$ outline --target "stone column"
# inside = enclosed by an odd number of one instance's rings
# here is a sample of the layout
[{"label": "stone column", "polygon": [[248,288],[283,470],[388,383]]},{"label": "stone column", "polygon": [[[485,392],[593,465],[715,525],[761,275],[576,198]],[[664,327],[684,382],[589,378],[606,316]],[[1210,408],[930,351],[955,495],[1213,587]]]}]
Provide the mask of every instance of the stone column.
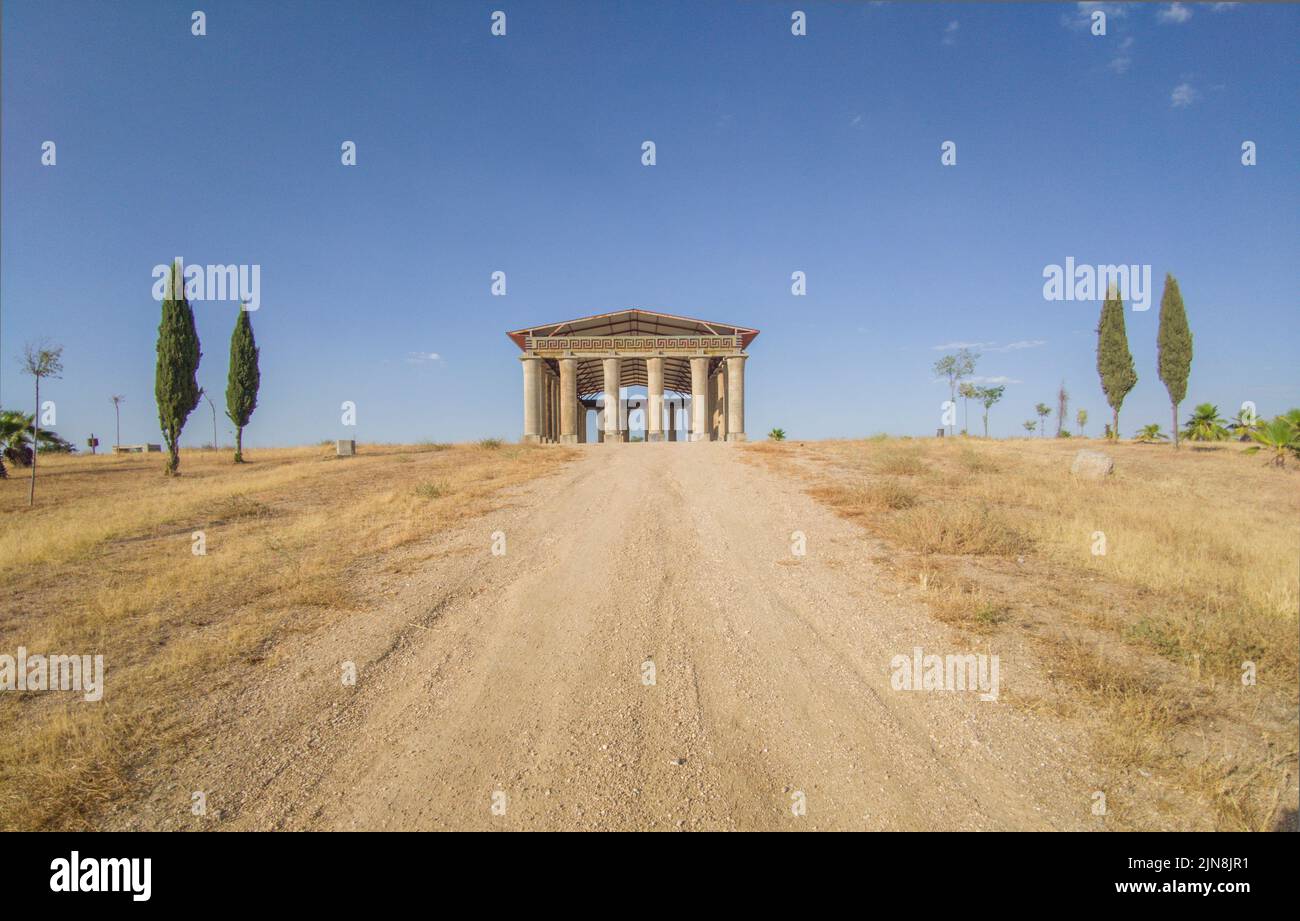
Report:
[{"label": "stone column", "polygon": [[557,375],[551,376],[552,422],[552,441],[557,443],[560,441],[561,427],[561,414],[560,383]]},{"label": "stone column", "polygon": [[716,412],[717,440],[725,440],[728,432],[727,419],[727,386],[728,378],[725,360],[716,376],[715,384],[717,413]]},{"label": "stone column", "polygon": [[677,441],[677,404],[675,399],[669,402],[668,407],[668,425],[667,440],[671,442]]},{"label": "stone column", "polygon": [[553,374],[551,378],[552,420],[552,441],[558,443],[560,432],[560,401],[559,397],[560,389],[558,376]]},{"label": "stone column", "polygon": [[691,426],[690,441],[708,440],[707,410],[708,406],[707,390],[708,386],[708,369],[709,359],[705,357],[694,357],[690,359],[692,396],[691,401]]},{"label": "stone column", "polygon": [[542,383],[540,397],[542,408],[541,414],[542,424],[542,442],[550,443],[551,438],[551,422],[550,413],[551,409],[550,392],[550,374],[544,369],[541,378]]},{"label": "stone column", "polygon": [[706,416],[706,440],[715,440],[717,431],[716,418],[719,408],[716,398],[715,375],[708,378],[707,383]]},{"label": "stone column", "polygon": [[727,416],[727,441],[746,441],[744,414],[744,368],[747,355],[742,354],[726,357],[727,375],[727,396],[726,400]]},{"label": "stone column", "polygon": [[523,443],[537,443],[541,441],[541,420],[540,415],[541,405],[541,359],[534,356],[522,356],[521,361],[523,370],[524,420]]},{"label": "stone column", "polygon": [[579,442],[578,429],[577,359],[565,358],[559,360],[561,412],[560,443],[571,444]]},{"label": "stone column", "polygon": [[621,441],[620,429],[621,415],[620,393],[621,369],[621,358],[611,357],[603,359],[604,392],[605,402],[604,422],[605,442],[610,443],[617,443]]},{"label": "stone column", "polygon": [[646,440],[651,443],[665,440],[662,429],[663,421],[664,358],[646,358],[648,388],[648,395],[646,413],[647,422],[646,429]]}]

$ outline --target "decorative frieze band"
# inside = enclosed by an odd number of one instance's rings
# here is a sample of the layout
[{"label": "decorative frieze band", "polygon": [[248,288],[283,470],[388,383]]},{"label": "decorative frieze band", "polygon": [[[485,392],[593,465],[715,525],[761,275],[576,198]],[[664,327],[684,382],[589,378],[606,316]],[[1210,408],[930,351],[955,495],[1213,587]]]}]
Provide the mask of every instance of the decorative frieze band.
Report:
[{"label": "decorative frieze band", "polygon": [[529,351],[540,351],[607,352],[611,351],[632,352],[680,351],[693,351],[717,349],[742,349],[741,336],[616,336],[572,337],[552,336],[548,337],[525,337],[525,349]]}]

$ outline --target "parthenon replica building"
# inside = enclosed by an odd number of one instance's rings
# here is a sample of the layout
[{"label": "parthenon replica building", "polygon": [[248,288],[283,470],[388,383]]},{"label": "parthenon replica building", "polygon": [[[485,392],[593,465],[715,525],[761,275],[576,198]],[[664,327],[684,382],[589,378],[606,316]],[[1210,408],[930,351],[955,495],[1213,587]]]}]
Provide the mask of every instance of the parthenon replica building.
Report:
[{"label": "parthenon replica building", "polygon": [[[705,440],[745,441],[744,380],[747,349],[759,330],[638,309],[624,310],[513,331],[507,334],[523,352],[523,442],[572,444],[588,442],[589,413],[596,412],[596,440],[601,442]],[[645,399],[626,395],[632,387],[645,387]],[[631,435],[639,427],[642,436]]]}]

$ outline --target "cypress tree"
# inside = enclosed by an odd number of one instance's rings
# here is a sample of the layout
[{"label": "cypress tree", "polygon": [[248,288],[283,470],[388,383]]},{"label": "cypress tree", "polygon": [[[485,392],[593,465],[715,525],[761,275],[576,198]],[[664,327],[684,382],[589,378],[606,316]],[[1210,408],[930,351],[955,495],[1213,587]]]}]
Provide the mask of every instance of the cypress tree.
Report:
[{"label": "cypress tree", "polygon": [[192,310],[185,297],[184,284],[178,265],[173,264],[167,293],[163,302],[156,349],[157,353],[155,392],[162,432],[169,454],[164,473],[175,476],[179,463],[179,438],[187,417],[198,404],[200,397],[196,376],[201,354]]},{"label": "cypress tree", "polygon": [[257,395],[260,383],[258,360],[259,351],[256,345],[248,311],[242,306],[231,338],[228,383],[226,392],[227,414],[236,428],[235,463],[243,463],[242,450],[242,430],[248,423],[257,405]]},{"label": "cypress tree", "polygon": [[1192,338],[1177,281],[1172,275],[1167,274],[1162,297],[1157,340],[1159,376],[1165,385],[1171,401],[1172,413],[1172,434],[1174,446],[1178,448],[1178,425],[1177,414],[1178,406],[1185,396],[1192,358]]},{"label": "cypress tree", "polygon": [[1128,346],[1122,300],[1117,289],[1112,287],[1103,305],[1098,328],[1097,367],[1103,391],[1113,412],[1113,437],[1119,439],[1119,413],[1124,399],[1138,381],[1133,360]]}]

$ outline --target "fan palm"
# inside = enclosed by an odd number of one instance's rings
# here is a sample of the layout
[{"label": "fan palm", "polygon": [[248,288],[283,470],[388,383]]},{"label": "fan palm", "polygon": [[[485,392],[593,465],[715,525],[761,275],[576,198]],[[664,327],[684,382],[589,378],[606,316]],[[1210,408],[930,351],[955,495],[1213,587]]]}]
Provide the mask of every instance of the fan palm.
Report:
[{"label": "fan palm", "polygon": [[1153,423],[1145,426],[1139,430],[1135,437],[1136,442],[1148,444],[1157,443],[1162,440],[1167,440],[1168,436],[1161,432],[1159,425]]},{"label": "fan palm", "polygon": [[1246,449],[1247,454],[1264,450],[1269,454],[1269,463],[1280,467],[1285,465],[1287,453],[1300,454],[1300,430],[1285,416],[1278,416],[1268,423],[1260,424],[1251,434],[1251,438],[1257,443]]},{"label": "fan palm", "polygon": [[[2,410],[0,414],[0,451],[5,459],[19,466],[26,467],[32,463],[32,435],[35,415],[14,410]],[[41,429],[38,436],[40,445],[47,448],[52,447],[62,449],[66,443],[52,431]]]},{"label": "fan palm", "polygon": [[773,428],[768,434],[768,439],[775,441],[784,441],[786,437],[786,434],[782,428]]},{"label": "fan palm", "polygon": [[1251,411],[1241,411],[1228,423],[1228,428],[1239,441],[1252,441],[1252,434],[1261,426],[1262,422],[1256,414]]},{"label": "fan palm", "polygon": [[1183,433],[1184,437],[1193,441],[1219,441],[1226,440],[1229,436],[1228,432],[1224,425],[1224,421],[1219,415],[1217,406],[1209,403],[1204,403],[1196,406],[1188,421]]}]

